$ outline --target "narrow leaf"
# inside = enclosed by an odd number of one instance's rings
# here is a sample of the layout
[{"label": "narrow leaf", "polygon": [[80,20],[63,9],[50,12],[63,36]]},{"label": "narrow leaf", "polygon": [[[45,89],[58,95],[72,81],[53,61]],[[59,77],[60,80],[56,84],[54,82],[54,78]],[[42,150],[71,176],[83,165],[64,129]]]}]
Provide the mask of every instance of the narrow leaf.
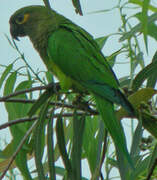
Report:
[{"label": "narrow leaf", "polygon": [[[128,99],[134,107],[136,109],[138,109],[142,102],[143,103],[147,103],[156,93],[157,95],[157,91],[152,88],[144,88],[142,89],[141,89],[137,91],[128,97]],[[119,120],[125,117],[128,117],[128,113],[122,108],[120,108],[116,114],[118,120]]]},{"label": "narrow leaf", "polygon": [[[133,136],[133,140],[132,141],[130,154],[133,159],[137,156],[139,155],[140,151],[140,144],[143,132],[142,127],[142,123],[143,122],[139,121]],[[136,163],[135,160],[134,163]]]},{"label": "narrow leaf", "polygon": [[151,157],[150,161],[148,165],[148,174],[147,172],[148,176],[153,166],[155,161],[156,161],[157,157],[157,144],[156,144],[151,155]]},{"label": "narrow leaf", "polygon": [[142,114],[142,119],[143,127],[155,137],[157,138],[157,118],[151,114],[145,111],[143,111]]},{"label": "narrow leaf", "polygon": [[140,88],[143,82],[150,77],[151,77],[151,76],[155,71],[156,73],[157,66],[157,62],[153,62],[148,65],[138,73],[133,81],[132,86],[133,91],[137,91],[138,89],[139,88]]},{"label": "narrow leaf", "polygon": [[3,95],[5,96],[13,92],[14,87],[16,80],[17,76],[17,72],[14,72],[11,74],[10,75],[6,81],[4,89],[4,91]]},{"label": "narrow leaf", "polygon": [[[129,32],[123,34],[123,35],[119,40],[119,41],[123,41],[127,39],[129,39],[135,35],[136,35],[137,32],[140,32],[141,28],[141,23],[138,24],[132,28]],[[148,17],[148,21],[147,24],[149,25],[151,23],[155,22],[157,19],[157,13],[156,13],[152,14],[152,15]]]},{"label": "narrow leaf", "polygon": [[98,44],[100,48],[101,49],[102,49],[106,42],[109,36],[103,36],[105,37],[96,38],[95,40]]},{"label": "narrow leaf", "polygon": [[80,3],[80,0],[72,0],[73,5],[76,9],[75,8],[76,13],[80,13],[78,14],[83,15]]},{"label": "narrow leaf", "polygon": [[32,107],[28,113],[29,118],[30,117],[34,115],[45,102],[54,94],[54,91],[50,89],[46,90],[42,95],[41,94],[38,100],[34,103]]},{"label": "narrow leaf", "polygon": [[[139,0],[129,0],[129,3],[131,3],[141,6],[139,7],[143,7],[143,1]],[[157,12],[157,8],[151,5],[150,6],[149,4],[148,9],[154,12]]]},{"label": "narrow leaf", "polygon": [[2,85],[8,74],[9,74],[13,67],[13,64],[9,64],[11,65],[8,65],[3,73],[0,78],[0,89]]},{"label": "narrow leaf", "polygon": [[[157,72],[155,69],[148,78],[147,85],[147,87],[151,87],[154,88],[157,80]],[[153,63],[157,64],[157,51],[156,51],[153,57],[152,63]]]},{"label": "narrow leaf", "polygon": [[65,139],[63,127],[62,117],[60,115],[57,120],[56,127],[57,143],[59,147],[60,153],[64,164],[67,171],[67,172],[69,179],[75,179],[75,176],[73,176],[72,167],[71,162],[70,162],[66,148]]},{"label": "narrow leaf", "polygon": [[82,175],[81,174],[81,162],[82,146],[83,136],[84,132],[85,120],[85,116],[82,116],[80,119],[77,115],[77,112],[74,112],[73,123],[73,139],[72,156],[72,165],[73,171],[75,175],[75,179],[77,180],[81,180]]},{"label": "narrow leaf", "polygon": [[50,175],[50,179],[56,180],[56,175],[55,166],[54,161],[55,163],[54,154],[54,148],[53,133],[54,133],[53,130],[53,122],[54,122],[53,118],[54,112],[50,112],[52,113],[51,117],[48,122],[47,133],[47,145],[48,157],[49,171]]},{"label": "narrow leaf", "polygon": [[42,107],[41,110],[39,114],[39,118],[36,129],[35,130],[35,143],[34,141],[35,145],[34,151],[35,153],[35,161],[38,174],[38,178],[39,180],[43,180],[46,179],[45,176],[43,167],[42,163],[42,159],[44,147],[44,143],[45,127],[45,121],[47,114],[48,110],[49,102],[47,102],[43,105],[43,109]]},{"label": "narrow leaf", "polygon": [[147,54],[148,52],[148,48],[147,37],[147,33],[148,29],[147,31],[148,27],[148,15],[147,17],[148,8],[150,1],[151,0],[145,0],[143,1],[142,14],[142,22],[141,20],[142,31],[144,36],[144,40],[146,48]]},{"label": "narrow leaf", "polygon": [[136,166],[135,170],[131,173],[130,178],[130,180],[133,180],[140,179],[140,175],[144,174],[147,170],[149,161],[150,161],[150,156],[148,156],[148,157],[141,161],[139,161],[139,162]]}]

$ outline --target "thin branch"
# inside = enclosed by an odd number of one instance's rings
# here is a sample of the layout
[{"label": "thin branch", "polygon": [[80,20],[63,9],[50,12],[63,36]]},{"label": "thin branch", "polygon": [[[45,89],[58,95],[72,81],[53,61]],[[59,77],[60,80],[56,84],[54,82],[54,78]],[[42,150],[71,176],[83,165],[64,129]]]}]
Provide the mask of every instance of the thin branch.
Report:
[{"label": "thin branch", "polygon": [[36,102],[38,100],[34,99],[23,99],[17,98],[13,99],[15,98],[9,99],[4,99],[4,101],[1,97],[0,99],[0,102],[6,102],[17,103],[21,103],[28,104],[26,103],[31,104],[32,104]]},{"label": "thin branch", "polygon": [[36,120],[26,133],[22,140],[21,141],[15,152],[13,154],[11,159],[8,164],[8,165],[5,169],[1,176],[0,175],[0,180],[2,180],[9,169],[11,165],[15,159],[18,153],[21,149],[22,147],[29,135],[32,131],[36,125],[37,123],[37,122]]},{"label": "thin branch", "polygon": [[1,125],[0,126],[0,130],[11,126],[17,124],[30,121],[30,122],[36,120],[37,120],[38,117],[36,115],[35,117],[29,118],[27,117],[14,120],[8,122]]},{"label": "thin branch", "polygon": [[17,96],[21,94],[24,94],[30,92],[39,90],[43,90],[55,87],[53,86],[54,85],[50,83],[50,84],[43,86],[39,86],[35,87],[22,90],[18,91],[17,91],[6,96],[0,98],[0,102],[6,101],[8,99],[12,97]]},{"label": "thin branch", "polygon": [[[33,104],[38,100],[36,99],[27,99],[17,98],[13,99],[15,98],[10,99],[0,98],[0,102],[9,102],[13,103],[11,102],[18,103],[22,103],[27,104],[28,103]],[[59,102],[50,102],[50,105],[62,107],[71,108],[72,109],[77,108],[82,110],[86,108],[79,107],[79,105],[73,105],[65,103]],[[91,111],[94,113],[94,110]],[[97,113],[96,111],[95,113]]]},{"label": "thin branch", "polygon": [[[17,124],[26,122],[30,122],[38,119],[38,116],[35,116],[31,118],[29,117],[22,118],[10,121],[1,125],[0,126],[0,130],[11,126]],[[94,114],[90,113],[78,112],[77,114],[78,116],[87,115],[87,116],[96,115],[94,112]],[[71,113],[66,113],[62,114],[62,117],[71,117],[75,114]],[[60,113],[57,113],[52,117],[56,118],[60,116]],[[49,118],[49,116],[46,117]]]},{"label": "thin branch", "polygon": [[[26,65],[35,76],[42,84],[44,83],[40,78],[38,75],[29,64],[25,58],[24,54],[22,53],[21,52],[18,47],[14,39],[12,39],[12,40],[14,47],[19,54],[21,59],[23,60]],[[9,38],[7,36],[8,41],[11,42]]]}]

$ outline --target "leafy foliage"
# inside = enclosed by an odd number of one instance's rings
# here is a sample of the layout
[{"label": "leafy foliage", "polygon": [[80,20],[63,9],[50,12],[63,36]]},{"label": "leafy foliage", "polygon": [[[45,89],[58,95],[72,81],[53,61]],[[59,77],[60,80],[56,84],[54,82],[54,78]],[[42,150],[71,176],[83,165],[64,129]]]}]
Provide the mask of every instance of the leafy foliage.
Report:
[{"label": "leafy foliage", "polygon": [[[157,27],[155,23],[157,19],[157,8],[153,6],[151,0],[129,0],[124,3],[120,0],[116,7],[99,11],[92,13],[105,13],[111,10],[118,10],[121,18],[122,24],[117,32],[96,39],[99,46],[102,49],[113,35],[118,35],[122,47],[106,58],[112,67],[117,63],[118,56],[125,54],[130,65],[130,74],[120,79],[120,85],[137,111],[137,118],[138,122],[136,128],[130,128],[132,139],[130,151],[130,157],[133,163],[134,168],[124,165],[123,154],[113,148],[111,139],[105,128],[97,111],[93,99],[88,95],[80,98],[76,92],[61,92],[60,87],[53,76],[48,72],[35,72],[31,67],[25,58],[24,54],[19,50],[15,42],[7,38],[11,47],[16,50],[18,56],[17,59],[5,67],[0,78],[0,87],[3,92],[3,96],[0,101],[4,102],[8,117],[8,123],[0,125],[0,129],[8,127],[12,136],[12,140],[4,149],[0,151],[0,165],[1,179],[5,176],[8,168],[11,176],[17,166],[20,171],[22,176],[27,180],[36,179],[57,179],[58,175],[66,179],[87,180],[88,178],[82,176],[82,163],[85,158],[88,165],[92,180],[101,179],[110,179],[112,173],[112,169],[118,168],[121,180],[140,180],[156,178],[156,174],[157,144],[156,139],[157,135],[156,98],[157,65],[156,61],[157,57],[157,51],[152,56],[152,62],[146,66],[144,65],[146,61],[145,54],[149,53],[149,38],[157,39]],[[132,127],[137,123],[121,108],[115,106],[117,118],[120,121],[127,117],[132,123]],[[84,14],[79,0],[72,0],[75,9],[80,15]],[[130,16],[124,10],[135,6],[139,11]],[[150,136],[146,138],[143,137],[144,128],[148,131]],[[135,25],[131,24],[131,18],[135,18],[139,22]],[[33,169],[30,168],[29,160],[35,160]],[[57,162],[61,157],[63,165],[57,167]],[[141,46],[141,37],[145,45],[145,51]],[[44,1],[46,6],[50,6],[49,1]],[[19,60],[24,63],[19,67]],[[137,67],[141,68],[137,74]],[[148,15],[150,11],[152,15]]]}]

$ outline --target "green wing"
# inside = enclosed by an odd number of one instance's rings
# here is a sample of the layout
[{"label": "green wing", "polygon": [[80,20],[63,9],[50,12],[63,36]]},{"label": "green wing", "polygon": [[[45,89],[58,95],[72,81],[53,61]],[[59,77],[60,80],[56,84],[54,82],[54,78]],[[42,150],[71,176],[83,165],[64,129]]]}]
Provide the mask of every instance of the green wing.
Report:
[{"label": "green wing", "polygon": [[[79,84],[87,90],[91,92],[95,93],[108,99],[111,101],[118,103],[114,94],[114,89],[118,89],[118,83],[110,67],[104,58],[97,46],[94,45],[86,38],[80,33],[76,31],[71,31],[64,26],[53,33],[49,39],[48,44],[48,53],[54,64],[62,71],[66,76],[72,78],[73,82],[77,82],[75,85]],[[61,82],[63,79],[58,77]]]},{"label": "green wing", "polygon": [[[112,102],[122,105],[128,112],[133,113],[133,109],[129,102],[126,99],[119,89],[119,84],[113,72],[108,63],[105,59],[96,43],[88,33],[81,28],[75,25],[71,24],[64,24],[56,31],[50,36],[48,43],[48,54],[53,62],[52,72],[56,70],[58,72],[54,72],[58,77],[62,85],[63,84],[69,84],[63,86],[70,88],[66,86],[73,84],[74,88],[80,89],[80,87],[84,87],[84,91],[88,91],[98,95]],[[59,68],[53,68],[57,66]],[[71,83],[68,82],[71,81]]]}]

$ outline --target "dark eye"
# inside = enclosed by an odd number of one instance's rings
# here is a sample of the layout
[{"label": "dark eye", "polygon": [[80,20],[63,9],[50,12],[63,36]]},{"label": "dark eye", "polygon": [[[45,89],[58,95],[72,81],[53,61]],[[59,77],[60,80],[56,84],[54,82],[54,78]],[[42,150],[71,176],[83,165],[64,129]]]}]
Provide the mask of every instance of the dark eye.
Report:
[{"label": "dark eye", "polygon": [[18,17],[17,15],[16,22],[18,24],[22,24],[24,20],[24,15],[19,15]]},{"label": "dark eye", "polygon": [[30,16],[28,13],[23,14],[25,15],[19,15],[17,16],[15,21],[16,21],[17,24],[23,24],[27,22]]}]

